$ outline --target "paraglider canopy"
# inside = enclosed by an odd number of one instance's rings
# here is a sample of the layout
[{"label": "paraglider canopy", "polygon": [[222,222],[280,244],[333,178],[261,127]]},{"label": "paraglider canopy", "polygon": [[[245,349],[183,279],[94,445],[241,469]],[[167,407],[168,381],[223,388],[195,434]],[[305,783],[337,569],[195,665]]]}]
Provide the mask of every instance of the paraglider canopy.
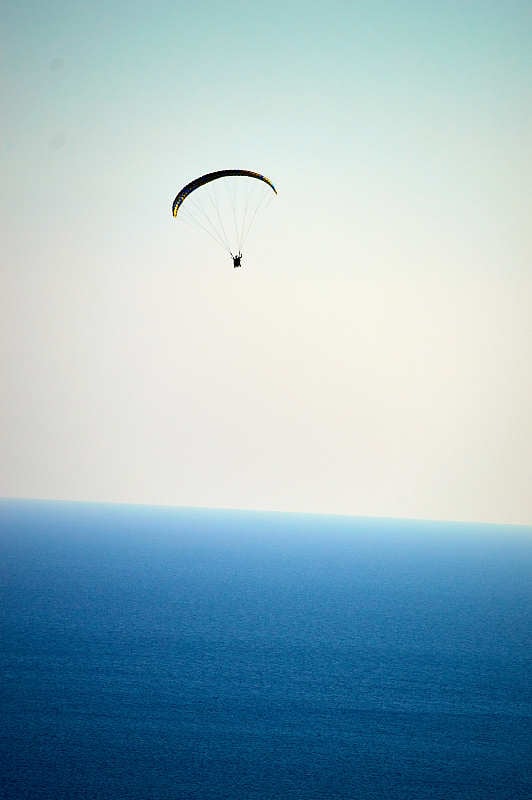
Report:
[{"label": "paraglider canopy", "polygon": [[173,216],[176,217],[180,206],[188,195],[195,190],[206,184],[218,179],[226,177],[233,177],[240,176],[254,178],[262,181],[269,185],[276,194],[278,194],[272,182],[266,177],[258,173],[247,170],[236,169],[232,170],[224,170],[208,173],[192,181],[182,188],[174,200],[172,208]]}]

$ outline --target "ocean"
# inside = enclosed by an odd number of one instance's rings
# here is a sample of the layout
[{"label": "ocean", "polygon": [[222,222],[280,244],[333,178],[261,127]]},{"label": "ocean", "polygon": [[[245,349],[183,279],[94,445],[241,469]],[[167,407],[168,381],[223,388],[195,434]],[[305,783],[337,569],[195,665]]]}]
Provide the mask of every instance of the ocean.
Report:
[{"label": "ocean", "polygon": [[532,796],[531,611],[532,589],[532,528],[271,513],[7,500],[0,502],[0,558],[2,603],[0,796],[5,800],[298,800],[530,800]]}]

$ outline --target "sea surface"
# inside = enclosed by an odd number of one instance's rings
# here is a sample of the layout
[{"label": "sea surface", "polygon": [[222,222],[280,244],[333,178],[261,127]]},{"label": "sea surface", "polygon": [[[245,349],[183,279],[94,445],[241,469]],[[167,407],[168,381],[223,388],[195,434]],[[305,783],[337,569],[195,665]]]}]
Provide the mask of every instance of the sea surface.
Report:
[{"label": "sea surface", "polygon": [[283,514],[4,500],[0,504],[0,560],[2,601],[0,796],[5,800],[104,800],[418,800],[530,800],[532,796],[531,612],[532,602],[532,528],[527,528]]}]

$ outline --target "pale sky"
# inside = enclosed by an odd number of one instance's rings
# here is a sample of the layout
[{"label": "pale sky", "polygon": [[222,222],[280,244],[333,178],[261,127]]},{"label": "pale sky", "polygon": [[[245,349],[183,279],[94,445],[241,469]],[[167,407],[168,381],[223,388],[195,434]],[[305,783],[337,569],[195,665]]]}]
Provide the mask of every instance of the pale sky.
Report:
[{"label": "pale sky", "polygon": [[[315,2],[94,2],[87,4],[20,1],[4,11],[2,68],[7,112],[2,139],[1,384],[0,496],[262,509],[532,524],[532,8],[528,0]],[[206,171],[237,167],[268,174],[280,192],[251,233],[241,271],[206,235],[174,221],[170,205],[181,186]]]}]

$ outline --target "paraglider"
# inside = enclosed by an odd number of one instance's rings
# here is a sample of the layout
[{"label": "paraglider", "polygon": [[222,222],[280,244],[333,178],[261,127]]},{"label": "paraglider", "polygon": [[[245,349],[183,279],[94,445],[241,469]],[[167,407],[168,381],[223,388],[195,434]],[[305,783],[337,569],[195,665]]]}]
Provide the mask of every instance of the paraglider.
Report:
[{"label": "paraglider", "polygon": [[173,216],[191,222],[204,231],[230,254],[235,268],[242,267],[242,248],[258,213],[266,207],[277,192],[276,188],[269,178],[257,172],[240,169],[231,169],[207,173],[187,183],[176,196],[172,205]]}]

